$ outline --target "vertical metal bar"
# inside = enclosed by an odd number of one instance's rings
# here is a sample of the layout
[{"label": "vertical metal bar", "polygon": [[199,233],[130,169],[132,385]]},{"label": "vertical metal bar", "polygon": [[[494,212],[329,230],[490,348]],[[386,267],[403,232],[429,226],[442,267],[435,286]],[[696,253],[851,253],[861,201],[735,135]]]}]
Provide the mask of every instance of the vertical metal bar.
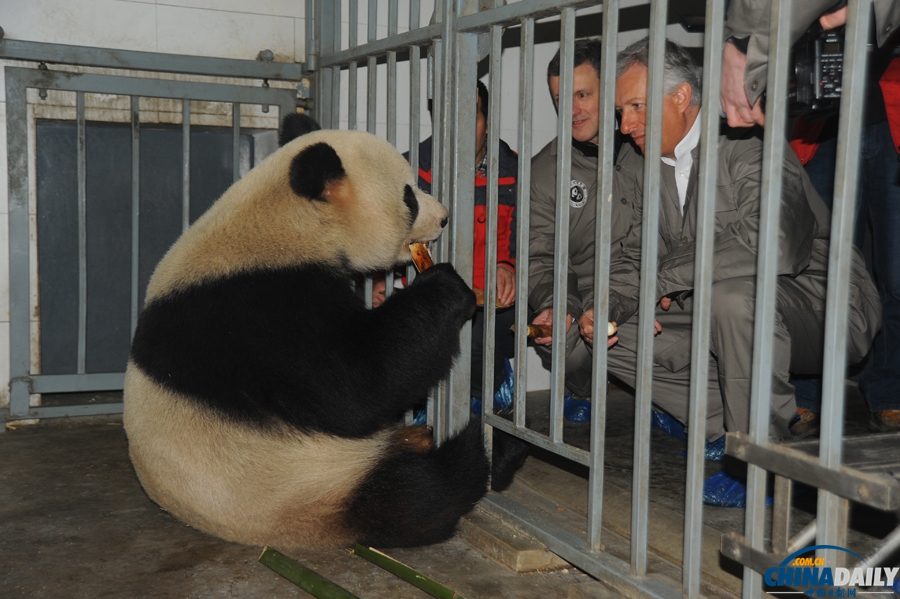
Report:
[{"label": "vertical metal bar", "polygon": [[[781,196],[783,172],[784,146],[783,134],[786,118],[786,106],[784,101],[772,101],[767,106],[766,127],[767,133],[764,138],[760,214],[760,226],[751,386],[750,427],[749,435],[756,445],[768,442],[771,407],[773,340]],[[774,99],[787,98],[787,74],[790,39],[789,26],[792,0],[773,0],[770,25],[767,94]],[[764,538],[766,472],[760,466],[748,465],[745,535],[752,548],[762,551]],[[762,576],[746,565],[743,569],[743,599],[755,599],[763,594]]]},{"label": "vertical metal bar", "polygon": [[26,86],[16,78],[10,77],[8,71],[5,80],[6,94],[7,161],[8,175],[9,309],[10,345],[10,415],[22,417],[28,414],[30,389],[28,381],[31,368],[31,335],[30,328],[31,306],[31,278],[30,265],[31,245],[28,190],[29,186],[28,159],[28,119]]},{"label": "vertical metal bar", "polygon": [[647,102],[648,106],[647,136],[645,158],[641,272],[638,343],[634,447],[634,462],[632,506],[631,569],[636,576],[645,576],[647,569],[647,548],[649,516],[649,477],[651,398],[655,309],[656,305],[656,288],[661,168],[662,101],[664,89],[664,60],[667,7],[666,2],[656,2],[651,8]]},{"label": "vertical metal bar", "polygon": [[[437,183],[432,185],[432,194],[446,206],[449,189],[449,183],[443,175],[443,141],[444,137],[441,125],[444,118],[444,91],[441,85],[443,81],[443,52],[444,45],[442,39],[436,39],[434,42],[432,55],[427,62],[428,70],[428,87],[430,94],[432,109],[431,113],[433,142],[432,146],[432,180]],[[439,260],[446,260],[444,249],[446,245],[443,236],[439,240]]]},{"label": "vertical metal bar", "polygon": [[[490,65],[490,86],[487,127],[486,216],[485,223],[485,253],[484,257],[485,277],[483,281],[473,281],[473,287],[483,286],[484,301],[482,372],[482,409],[484,414],[493,414],[493,393],[495,342],[497,287],[498,228],[499,176],[499,141],[502,80],[501,53],[502,27],[493,25],[490,29],[491,52]],[[488,428],[486,432],[487,446],[490,450],[490,436],[492,429]],[[476,89],[471,89],[473,100],[477,95]]]},{"label": "vertical metal bar", "polygon": [[373,294],[374,282],[372,276],[365,276],[363,284],[363,296],[366,309],[371,309],[373,304]]},{"label": "vertical metal bar", "polygon": [[394,289],[394,282],[395,278],[393,269],[389,269],[385,271],[385,299],[389,298],[392,294]]},{"label": "vertical metal bar", "polygon": [[409,11],[409,21],[408,26],[409,30],[413,30],[420,27],[420,0],[410,0]]},{"label": "vertical metal bar", "polygon": [[[595,219],[596,240],[594,262],[594,310],[596,330],[601,331],[605,329],[604,323],[608,321],[609,301],[609,267],[611,248],[611,235],[612,201],[614,172],[613,155],[615,128],[616,43],[619,23],[619,0],[605,0],[603,7],[602,44],[600,82],[599,125],[599,158],[597,168],[597,178],[598,186]],[[588,543],[595,552],[601,550],[601,535],[602,527],[607,386],[607,352],[602,334],[595,337],[593,356],[592,404],[588,510]]]},{"label": "vertical metal bar", "polygon": [[523,18],[520,25],[519,104],[518,144],[520,158],[518,162],[516,210],[517,230],[516,244],[517,250],[516,264],[517,272],[515,316],[516,327],[515,338],[515,373],[514,418],[517,427],[525,427],[525,416],[527,385],[526,371],[527,365],[527,347],[526,326],[529,313],[527,304],[528,290],[531,169],[532,141],[534,81],[534,18]]},{"label": "vertical metal bar", "polygon": [[398,0],[388,0],[388,38],[397,35],[397,21],[399,20],[398,11]]},{"label": "vertical metal bar", "polygon": [[698,214],[695,263],[691,361],[691,380],[688,422],[698,423],[688,429],[688,457],[685,496],[685,517],[682,585],[684,596],[694,598],[700,595],[702,555],[703,495],[708,391],[710,327],[715,219],[715,205],[717,186],[719,115],[716,109],[721,78],[721,50],[723,39],[724,3],[717,0],[707,0],[704,45],[704,76],[701,105],[706,108],[696,117],[702,119],[698,179]]},{"label": "vertical metal bar", "polygon": [[399,18],[398,11],[398,0],[388,0],[388,37],[396,36],[398,32],[398,22]]},{"label": "vertical metal bar", "polygon": [[[410,87],[409,94],[409,120],[410,124],[409,133],[409,152],[410,166],[414,177],[418,182],[419,160],[419,146],[421,107],[421,49],[417,46],[410,46],[409,51]],[[411,282],[415,276],[415,268],[410,264],[407,268],[407,281]],[[430,413],[433,402],[429,406]],[[434,190],[432,186],[432,195]]]},{"label": "vertical metal bar", "polygon": [[369,0],[368,4],[367,19],[368,23],[367,40],[370,42],[377,40],[377,0]]},{"label": "vertical metal bar", "polygon": [[[339,8],[338,4],[329,0],[317,0],[314,26],[318,36],[315,49],[319,56],[326,56],[336,51],[334,31],[336,18],[335,10]],[[316,93],[315,116],[321,125],[327,127],[334,122],[334,103],[332,97],[333,88],[332,83],[333,70],[329,69],[316,69],[314,84]]]},{"label": "vertical metal bar", "polygon": [[190,126],[191,105],[189,99],[183,99],[182,130],[182,231],[186,231],[190,225],[190,153],[191,149]]},{"label": "vertical metal bar", "polygon": [[[396,52],[392,51],[387,53],[387,141],[396,147],[397,141],[397,57]],[[398,0],[389,0],[388,31],[388,37],[396,36],[398,29]]]},{"label": "vertical metal bar", "polygon": [[[866,86],[866,47],[869,25],[870,0],[852,0],[848,6],[848,19],[845,31],[845,42],[843,79],[844,83],[840,109],[834,202],[831,229],[824,337],[825,349],[823,368],[823,399],[819,462],[823,466],[837,471],[841,466],[843,429],[847,336],[852,239],[859,165],[862,112],[857,108],[863,105]],[[833,494],[820,491],[817,510],[818,528],[817,543],[842,546],[846,543],[846,501]],[[838,551],[829,551],[827,558],[824,552],[819,554],[831,563],[835,563]]]},{"label": "vertical metal bar", "polygon": [[[450,110],[444,112],[444,147],[449,151],[450,167],[445,173],[446,178],[452,179],[452,189],[450,197],[450,260],[464,281],[471,286],[473,269],[473,246],[475,155],[475,132],[473,124],[475,120],[475,102],[477,51],[478,34],[456,33],[456,13],[449,23],[453,31],[451,39],[455,41],[455,48],[446,48],[453,64],[443,78],[452,82],[448,89],[450,94]],[[448,390],[449,395],[447,433],[451,435],[466,425],[470,417],[471,387],[471,321],[467,321],[460,333],[461,353],[451,372]],[[459,126],[460,122],[469,126]]]},{"label": "vertical metal bar", "polygon": [[[331,112],[331,117],[327,125],[322,122],[323,126],[333,129],[338,129],[340,126],[340,101],[341,79],[341,66],[335,66],[330,69],[331,73],[330,81],[331,85],[331,96],[330,100]],[[342,6],[342,2],[338,1],[333,3],[332,27],[333,37],[331,44],[333,51],[340,51],[342,47],[341,18]],[[349,23],[348,28],[352,27],[352,23]]]},{"label": "vertical metal bar", "polygon": [[312,71],[317,69],[317,63],[316,59],[318,52],[315,25],[316,20],[322,18],[315,12],[314,5],[314,0],[305,0],[305,11],[304,15],[305,23],[305,53],[306,69]]},{"label": "vertical metal bar", "polygon": [[348,77],[349,81],[348,90],[348,129],[355,130],[358,128],[358,66],[355,61],[350,63],[348,70]]},{"label": "vertical metal bar", "polygon": [[131,186],[132,197],[131,211],[132,215],[131,226],[131,263],[130,330],[133,335],[136,328],[139,311],[139,254],[140,222],[140,98],[136,96],[131,96],[131,160],[132,177]]},{"label": "vertical metal bar", "polygon": [[409,157],[413,174],[418,180],[419,160],[419,144],[421,109],[421,49],[417,46],[411,46],[409,50],[410,86],[410,93],[409,100],[410,104],[409,115],[410,128],[409,133]]},{"label": "vertical metal bar", "polygon": [[[426,87],[428,96],[432,101],[432,194],[445,205],[449,204],[445,191],[450,189],[450,181],[444,176],[443,161],[443,141],[444,137],[441,125],[444,112],[444,91],[442,87],[444,68],[444,46],[442,38],[434,39],[431,50],[427,55]],[[449,382],[443,381],[429,396],[428,420],[434,431],[436,440],[440,442],[447,437],[448,423],[448,407]],[[448,4],[441,0],[436,0],[433,14],[439,23],[447,18]],[[448,243],[445,234],[439,238],[435,248],[435,254],[441,260],[446,260]],[[447,28],[441,28],[444,34],[449,35]]]},{"label": "vertical metal bar", "polygon": [[331,82],[332,84],[332,99],[331,99],[333,108],[330,128],[335,129],[340,129],[340,106],[341,100],[340,96],[341,86],[341,66],[336,66],[331,68],[332,74]]},{"label": "vertical metal bar", "polygon": [[348,22],[349,20],[348,29],[348,43],[350,48],[355,48],[358,44],[358,27],[359,21],[358,0],[349,0]]},{"label": "vertical metal bar", "polygon": [[376,134],[377,83],[377,60],[375,56],[370,56],[367,60],[367,106],[366,129],[369,133]]},{"label": "vertical metal bar", "polygon": [[[358,66],[355,60],[348,65],[348,130],[356,130],[358,126],[357,122],[358,114],[358,74],[357,72]],[[359,19],[358,0],[349,0],[349,11],[348,40],[350,48],[356,47],[358,43],[358,29]]]},{"label": "vertical metal bar", "polygon": [[78,245],[78,328],[77,351],[77,373],[81,374],[85,373],[86,345],[87,295],[86,203],[86,133],[85,96],[84,92],[77,92],[76,96],[77,142],[77,179]]},{"label": "vertical metal bar", "polygon": [[569,223],[569,187],[571,168],[571,151],[573,86],[575,21],[575,9],[565,7],[561,10],[560,31],[560,69],[557,134],[558,143],[556,189],[557,205],[555,217],[553,313],[553,337],[551,357],[551,389],[549,438],[555,443],[562,443],[566,334],[567,328],[571,323],[566,321],[572,316],[567,314],[567,294],[566,275],[568,267]]},{"label": "vertical metal bar", "polygon": [[790,538],[792,493],[793,481],[789,478],[776,475],[774,479],[774,498],[772,512],[772,552],[777,556],[787,555]]},{"label": "vertical metal bar", "polygon": [[233,181],[237,181],[240,177],[240,119],[241,109],[239,103],[233,103],[233,125],[232,136],[233,158]]},{"label": "vertical metal bar", "polygon": [[333,40],[332,43],[332,51],[337,52],[342,49],[341,44],[342,37],[341,32],[341,23],[342,1],[335,1],[333,4],[332,29]]}]

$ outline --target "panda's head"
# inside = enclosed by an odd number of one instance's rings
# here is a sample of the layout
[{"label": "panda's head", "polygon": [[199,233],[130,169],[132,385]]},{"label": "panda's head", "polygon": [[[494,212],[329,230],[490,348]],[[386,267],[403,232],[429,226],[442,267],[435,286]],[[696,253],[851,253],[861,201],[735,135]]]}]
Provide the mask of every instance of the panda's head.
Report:
[{"label": "panda's head", "polygon": [[328,231],[338,233],[340,244],[337,248],[353,271],[369,271],[409,262],[409,243],[432,241],[438,237],[447,222],[448,210],[430,195],[419,189],[410,165],[391,144],[370,134],[357,131],[318,130],[316,123],[304,115],[290,115],[283,123],[279,141],[282,146],[283,160],[289,160],[287,172],[289,186],[296,202],[306,205],[308,216],[328,221]]},{"label": "panda's head", "polygon": [[387,269],[411,261],[409,243],[436,240],[447,221],[448,211],[432,197],[419,189],[409,164],[392,145],[368,133],[354,131],[320,130],[313,120],[303,115],[292,115],[286,118],[280,136],[282,147],[236,182],[209,210],[182,235],[159,264],[148,286],[147,300],[201,283],[240,273],[313,264],[319,264],[340,273],[353,274]]}]

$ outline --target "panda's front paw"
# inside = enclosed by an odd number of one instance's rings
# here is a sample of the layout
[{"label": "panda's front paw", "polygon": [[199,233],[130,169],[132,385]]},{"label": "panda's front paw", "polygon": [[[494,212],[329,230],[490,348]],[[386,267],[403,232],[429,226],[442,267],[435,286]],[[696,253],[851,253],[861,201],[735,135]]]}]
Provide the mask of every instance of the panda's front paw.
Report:
[{"label": "panda's front paw", "polygon": [[441,305],[447,307],[456,318],[460,325],[471,318],[476,308],[476,298],[474,293],[459,275],[450,263],[439,263],[418,275],[414,281],[411,287],[419,286],[425,288],[434,293],[435,301]]}]

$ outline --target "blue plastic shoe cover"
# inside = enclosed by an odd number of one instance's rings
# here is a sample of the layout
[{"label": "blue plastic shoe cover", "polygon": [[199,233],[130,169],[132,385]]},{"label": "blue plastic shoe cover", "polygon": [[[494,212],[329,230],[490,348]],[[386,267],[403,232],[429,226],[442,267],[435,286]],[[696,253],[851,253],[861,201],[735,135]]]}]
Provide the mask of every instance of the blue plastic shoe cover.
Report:
[{"label": "blue plastic shoe cover", "polygon": [[590,400],[573,398],[568,392],[565,397],[564,410],[564,415],[565,419],[571,422],[576,423],[586,422],[590,421],[591,413],[591,404]]},{"label": "blue plastic shoe cover", "polygon": [[718,439],[711,442],[706,439],[705,450],[705,459],[709,461],[723,461],[725,454],[725,434]]},{"label": "blue plastic shoe cover", "polygon": [[513,401],[514,383],[514,376],[509,358],[504,361],[505,367],[505,377],[503,382],[498,390],[494,395],[494,405],[495,409],[500,410],[508,408],[512,405]]},{"label": "blue plastic shoe cover", "polygon": [[[723,470],[704,481],[703,498],[704,504],[714,506],[744,508],[746,504],[746,496],[747,492],[745,479],[739,479],[731,476]],[[766,505],[772,505],[773,498],[766,496]]]},{"label": "blue plastic shoe cover", "polygon": [[687,440],[687,433],[684,425],[672,416],[664,412],[652,410],[651,428],[661,430],[673,437],[680,440]]}]

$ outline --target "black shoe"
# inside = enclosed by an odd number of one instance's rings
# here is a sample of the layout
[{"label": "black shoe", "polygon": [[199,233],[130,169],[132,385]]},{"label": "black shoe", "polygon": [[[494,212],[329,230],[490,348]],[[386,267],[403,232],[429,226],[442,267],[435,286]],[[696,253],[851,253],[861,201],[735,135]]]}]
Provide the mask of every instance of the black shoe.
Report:
[{"label": "black shoe", "polygon": [[820,414],[805,408],[798,408],[798,414],[792,421],[789,426],[792,440],[798,440],[813,436],[818,436],[820,428]]}]

